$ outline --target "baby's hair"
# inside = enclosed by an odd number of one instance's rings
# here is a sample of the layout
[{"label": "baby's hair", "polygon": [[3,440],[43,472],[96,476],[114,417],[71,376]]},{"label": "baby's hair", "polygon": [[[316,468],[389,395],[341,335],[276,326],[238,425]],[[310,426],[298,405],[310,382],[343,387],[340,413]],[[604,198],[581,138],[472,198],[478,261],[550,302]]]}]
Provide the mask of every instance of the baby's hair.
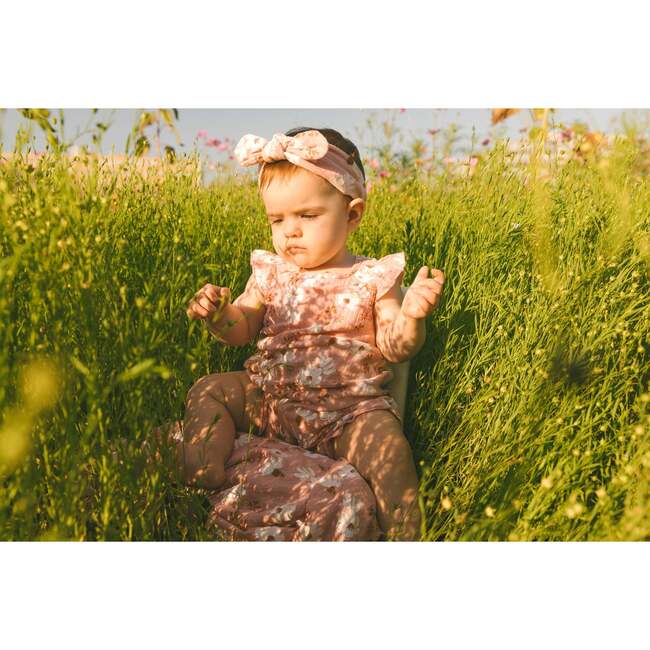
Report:
[{"label": "baby's hair", "polygon": [[[365,182],[365,173],[358,148],[353,142],[346,138],[339,132],[330,128],[297,127],[284,132],[288,136],[294,136],[299,133],[310,130],[315,130],[320,132],[327,140],[331,144],[337,147],[350,155],[350,162],[357,165],[360,170]],[[281,160],[266,163],[262,172],[260,182],[260,189],[264,190],[274,178],[280,180],[288,178],[298,172],[301,168],[286,160]]]}]

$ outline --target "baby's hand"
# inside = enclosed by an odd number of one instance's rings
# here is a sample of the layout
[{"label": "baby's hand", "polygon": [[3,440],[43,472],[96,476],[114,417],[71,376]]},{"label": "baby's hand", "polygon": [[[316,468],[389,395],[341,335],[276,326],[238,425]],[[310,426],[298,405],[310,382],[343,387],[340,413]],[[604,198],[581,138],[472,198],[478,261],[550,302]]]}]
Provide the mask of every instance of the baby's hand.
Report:
[{"label": "baby's hand", "polygon": [[404,316],[416,319],[420,319],[429,315],[438,304],[442,291],[444,283],[444,273],[440,270],[431,268],[432,277],[428,279],[428,266],[422,266],[417,275],[405,294],[401,307],[401,312]]},{"label": "baby's hand", "polygon": [[230,289],[226,287],[220,287],[210,284],[206,284],[196,293],[191,301],[187,310],[188,317],[192,320],[197,319],[207,319],[209,323],[215,320],[215,316],[221,313],[230,300]]}]

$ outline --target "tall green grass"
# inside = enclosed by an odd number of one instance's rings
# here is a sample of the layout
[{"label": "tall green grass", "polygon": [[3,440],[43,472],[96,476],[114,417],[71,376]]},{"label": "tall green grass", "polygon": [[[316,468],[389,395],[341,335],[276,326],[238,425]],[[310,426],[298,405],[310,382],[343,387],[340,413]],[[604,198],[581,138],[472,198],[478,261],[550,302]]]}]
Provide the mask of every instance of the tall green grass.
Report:
[{"label": "tall green grass", "polygon": [[[424,540],[537,540],[646,539],[650,537],[649,253],[650,185],[638,168],[639,152],[632,141],[620,141],[602,165],[570,162],[534,182],[508,165],[506,148],[498,144],[470,176],[402,174],[394,192],[386,182],[373,186],[362,226],[349,241],[353,252],[376,257],[403,250],[407,260],[406,285],[424,264],[445,270],[447,284],[439,309],[428,319],[426,345],[412,362],[405,423],[421,476]],[[70,174],[65,158],[51,156],[35,167],[19,158],[0,167],[0,539],[206,539],[206,495],[173,482],[171,454],[149,466],[140,446],[154,426],[181,416],[186,392],[203,374],[239,369],[255,347],[232,349],[215,342],[198,322],[189,323],[184,310],[193,293],[206,282],[230,286],[237,296],[248,278],[251,249],[273,250],[254,183],[232,178],[204,188],[195,176],[170,173],[158,184],[135,174],[119,179],[98,168],[80,180]],[[118,436],[129,440],[123,452],[111,453]]]}]

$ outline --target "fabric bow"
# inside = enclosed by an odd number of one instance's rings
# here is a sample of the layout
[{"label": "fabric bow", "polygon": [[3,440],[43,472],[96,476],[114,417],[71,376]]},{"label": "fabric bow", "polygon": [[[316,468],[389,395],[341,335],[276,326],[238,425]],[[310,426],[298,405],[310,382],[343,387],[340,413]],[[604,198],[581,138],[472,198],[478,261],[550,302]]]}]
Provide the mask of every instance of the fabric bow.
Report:
[{"label": "fabric bow", "polygon": [[329,144],[324,135],[315,130],[301,132],[295,136],[290,136],[280,133],[275,133],[270,140],[251,134],[246,134],[240,139],[234,151],[234,155],[242,166],[248,166],[264,162],[270,162],[285,159],[291,160],[296,157],[306,160],[317,160],[323,158],[328,152]]}]

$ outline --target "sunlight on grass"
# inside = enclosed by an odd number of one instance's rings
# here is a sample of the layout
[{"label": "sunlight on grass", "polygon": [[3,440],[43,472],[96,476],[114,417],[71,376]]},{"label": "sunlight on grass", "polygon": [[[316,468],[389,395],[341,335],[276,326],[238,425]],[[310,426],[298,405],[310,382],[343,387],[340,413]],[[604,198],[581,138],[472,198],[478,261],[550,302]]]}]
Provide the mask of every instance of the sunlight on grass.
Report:
[{"label": "sunlight on grass", "polygon": [[[426,346],[412,362],[405,424],[422,478],[423,531],[426,539],[521,540],[647,539],[650,535],[649,263],[650,235],[648,164],[635,140],[614,141],[607,156],[577,157],[560,164],[549,156],[517,166],[506,143],[499,142],[464,167],[442,163],[375,171],[363,224],[351,239],[352,252],[375,257],[404,250],[407,260],[406,285],[423,264],[443,269],[447,278],[442,304],[429,320]],[[240,294],[249,275],[251,249],[272,247],[254,181],[223,178],[204,188],[193,166],[183,173],[170,164],[154,180],[137,167],[126,173],[95,163],[77,174],[62,156],[50,155],[36,163],[18,155],[0,163],[0,481],[0,539],[206,539],[206,498],[201,492],[177,486],[171,478],[172,457],[167,449],[158,465],[147,463],[141,445],[153,427],[180,416],[188,389],[200,375],[239,369],[254,348],[236,349],[218,345],[198,322],[189,322],[184,309],[197,288],[210,281]],[[127,448],[115,454],[111,443],[123,435]]]}]

